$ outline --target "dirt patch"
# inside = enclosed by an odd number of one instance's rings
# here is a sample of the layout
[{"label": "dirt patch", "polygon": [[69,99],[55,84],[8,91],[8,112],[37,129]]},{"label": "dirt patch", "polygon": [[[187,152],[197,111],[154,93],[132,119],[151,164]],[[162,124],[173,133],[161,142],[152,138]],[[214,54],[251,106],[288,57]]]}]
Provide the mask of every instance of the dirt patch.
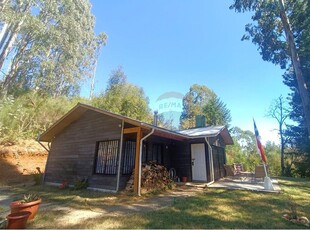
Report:
[{"label": "dirt patch", "polygon": [[[60,229],[62,228],[66,229],[71,228],[75,229],[80,228],[92,228],[96,226],[101,229],[112,228],[123,228],[118,221],[120,217],[125,219],[133,216],[130,214],[139,214],[159,210],[166,207],[171,206],[188,198],[204,192],[205,187],[192,186],[188,186],[182,183],[178,183],[174,189],[166,191],[156,195],[138,197],[124,192],[113,194],[94,192],[79,191],[78,195],[73,195],[75,191],[65,191],[62,195],[60,190],[54,192],[50,192],[57,188],[48,187],[40,187],[40,192],[43,198],[43,201],[39,209],[39,213],[35,220],[29,223],[28,227],[33,229],[46,228]],[[4,187],[0,187],[0,215],[6,216],[10,211],[9,206],[16,194],[23,193],[38,187],[28,186],[17,187],[9,186]]]},{"label": "dirt patch", "polygon": [[20,183],[27,183],[32,181],[33,179],[31,175],[37,171],[38,166],[42,172],[45,170],[45,166],[47,158],[47,151],[39,144],[33,140],[25,140],[15,144],[10,144],[0,145],[0,185],[10,185]]},{"label": "dirt patch", "polygon": [[[161,209],[165,207],[172,206],[176,202],[182,202],[182,200],[196,195],[203,192],[205,188],[193,186],[188,186],[181,184],[183,185],[178,185],[173,189],[152,197],[138,200],[132,200],[125,203],[119,202],[113,205],[108,204],[103,204],[100,202],[91,202],[90,199],[85,198],[85,203],[78,208],[69,207],[64,205],[62,206],[49,203],[41,205],[40,209],[41,215],[47,215],[51,212],[62,213],[64,214],[56,220],[58,221],[52,225],[56,228],[67,228],[70,226],[79,225],[84,222],[88,222],[92,219],[98,219],[102,218],[105,219],[113,217],[125,217],[129,214],[140,213],[144,213]],[[116,228],[115,223],[111,223],[111,226],[105,226],[105,228],[111,227],[112,228]],[[35,224],[30,227],[34,228],[45,227],[47,226],[40,226]],[[61,225],[61,223],[65,223],[65,225]],[[119,197],[116,195],[112,197]]]}]

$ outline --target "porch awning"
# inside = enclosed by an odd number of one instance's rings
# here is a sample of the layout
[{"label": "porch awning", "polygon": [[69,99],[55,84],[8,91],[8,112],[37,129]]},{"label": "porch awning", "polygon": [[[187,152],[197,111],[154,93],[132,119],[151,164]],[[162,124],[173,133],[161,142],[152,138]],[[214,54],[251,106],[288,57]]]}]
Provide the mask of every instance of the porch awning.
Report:
[{"label": "porch awning", "polygon": [[184,130],[176,131],[179,133],[194,138],[215,137],[219,135],[222,136],[223,139],[226,145],[232,145],[233,143],[233,141],[226,126],[206,126],[208,127],[195,128]]}]

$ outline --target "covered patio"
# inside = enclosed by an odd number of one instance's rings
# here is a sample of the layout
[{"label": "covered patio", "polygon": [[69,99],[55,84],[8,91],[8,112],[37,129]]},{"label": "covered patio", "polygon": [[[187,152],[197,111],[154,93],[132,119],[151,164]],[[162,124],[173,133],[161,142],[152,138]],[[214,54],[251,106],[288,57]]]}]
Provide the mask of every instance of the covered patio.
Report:
[{"label": "covered patio", "polygon": [[241,177],[225,177],[208,186],[208,187],[213,188],[235,189],[246,190],[261,192],[266,192],[277,193],[281,191],[281,189],[276,179],[272,178],[271,179],[274,189],[275,190],[268,190],[264,189],[264,181],[263,179],[257,180],[250,176],[251,177],[245,177],[239,176]]}]

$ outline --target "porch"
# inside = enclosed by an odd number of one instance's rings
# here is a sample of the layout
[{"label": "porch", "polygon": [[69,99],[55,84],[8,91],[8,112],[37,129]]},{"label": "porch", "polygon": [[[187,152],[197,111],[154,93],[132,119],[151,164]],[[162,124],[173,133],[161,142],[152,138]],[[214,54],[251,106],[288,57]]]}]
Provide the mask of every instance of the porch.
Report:
[{"label": "porch", "polygon": [[275,178],[271,178],[272,183],[274,188],[274,190],[265,190],[264,187],[264,183],[263,179],[259,180],[254,180],[254,178],[250,177],[225,177],[221,179],[212,184],[211,184],[207,187],[214,188],[234,189],[247,190],[261,192],[268,192],[277,193],[281,191],[281,189],[279,185],[277,180]]}]

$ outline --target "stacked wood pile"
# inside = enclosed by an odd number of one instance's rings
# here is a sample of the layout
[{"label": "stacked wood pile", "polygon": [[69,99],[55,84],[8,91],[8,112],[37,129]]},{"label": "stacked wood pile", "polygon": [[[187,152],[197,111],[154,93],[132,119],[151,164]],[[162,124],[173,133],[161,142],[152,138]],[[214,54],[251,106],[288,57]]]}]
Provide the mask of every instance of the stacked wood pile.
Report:
[{"label": "stacked wood pile", "polygon": [[[168,169],[164,166],[160,165],[153,161],[151,161],[147,163],[142,165],[141,182],[141,193],[143,194],[167,189],[168,188],[172,188],[173,184],[174,184],[172,180],[170,179]],[[134,187],[134,172],[133,172],[128,182],[127,181],[126,191],[133,191]]]}]

